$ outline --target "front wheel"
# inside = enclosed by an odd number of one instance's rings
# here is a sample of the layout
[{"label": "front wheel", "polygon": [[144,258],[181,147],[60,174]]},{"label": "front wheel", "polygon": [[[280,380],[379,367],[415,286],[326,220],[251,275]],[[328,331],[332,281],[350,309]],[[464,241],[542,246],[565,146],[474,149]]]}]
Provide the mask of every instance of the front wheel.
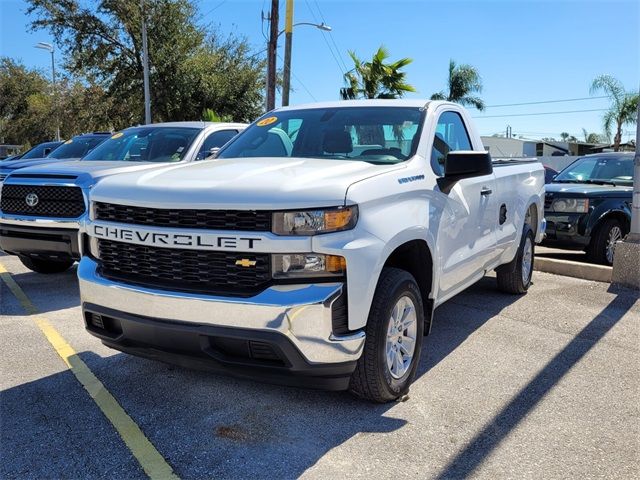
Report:
[{"label": "front wheel", "polygon": [[626,228],[616,219],[610,219],[604,221],[597,229],[587,250],[587,254],[590,261],[601,264],[608,265],[613,265],[616,243],[623,239],[626,234]]},{"label": "front wheel", "polygon": [[33,271],[38,273],[47,274],[61,273],[69,269],[73,265],[74,261],[70,259],[68,260],[50,260],[40,259],[24,256],[19,256],[20,260],[24,266]]},{"label": "front wheel", "polygon": [[366,327],[366,338],[363,353],[351,378],[350,387],[351,392],[358,396],[374,402],[383,403],[394,400],[406,394],[415,377],[422,346],[424,323],[424,312],[421,294],[414,277],[406,271],[394,268],[384,268],[377,286]]},{"label": "front wheel", "polygon": [[519,294],[526,293],[531,283],[534,261],[534,235],[530,226],[525,224],[519,247],[516,256],[511,262],[496,269],[498,289],[506,293]]}]

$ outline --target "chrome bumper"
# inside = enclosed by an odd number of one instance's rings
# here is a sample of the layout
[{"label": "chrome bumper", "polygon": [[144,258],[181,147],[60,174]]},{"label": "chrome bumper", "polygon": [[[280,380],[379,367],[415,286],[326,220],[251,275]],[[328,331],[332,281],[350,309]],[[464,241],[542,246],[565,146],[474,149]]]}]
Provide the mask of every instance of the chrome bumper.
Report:
[{"label": "chrome bumper", "polygon": [[250,330],[277,332],[284,335],[295,345],[306,360],[311,364],[341,363],[357,360],[361,355],[365,335],[362,331],[346,336],[336,336],[332,335],[331,307],[345,286],[341,283],[273,286],[250,298],[225,297],[164,291],[118,283],[102,277],[97,272],[97,263],[89,257],[83,257],[78,268],[79,282],[82,304],[91,304],[140,316],[205,325],[233,327]]}]

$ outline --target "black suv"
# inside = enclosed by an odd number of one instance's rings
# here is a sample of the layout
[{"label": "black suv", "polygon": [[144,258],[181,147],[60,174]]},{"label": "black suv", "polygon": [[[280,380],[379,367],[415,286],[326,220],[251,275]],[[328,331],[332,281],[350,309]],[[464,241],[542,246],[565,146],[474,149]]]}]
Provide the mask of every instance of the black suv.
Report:
[{"label": "black suv", "polygon": [[590,260],[597,263],[612,265],[614,254],[615,244],[627,234],[630,228],[634,161],[634,153],[602,153],[581,157],[556,175],[552,182],[546,185],[545,208],[545,217],[547,221],[546,238],[542,244],[551,247],[586,251]]}]

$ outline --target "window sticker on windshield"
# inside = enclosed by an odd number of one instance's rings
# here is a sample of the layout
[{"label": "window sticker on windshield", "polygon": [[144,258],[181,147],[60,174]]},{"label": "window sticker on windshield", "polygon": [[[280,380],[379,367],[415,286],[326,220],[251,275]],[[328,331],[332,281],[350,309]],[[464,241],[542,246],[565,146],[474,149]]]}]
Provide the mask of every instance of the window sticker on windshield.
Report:
[{"label": "window sticker on windshield", "polygon": [[181,146],[177,148],[177,153],[181,153],[184,149],[184,148],[185,147]]},{"label": "window sticker on windshield", "polygon": [[268,117],[258,121],[256,125],[261,127],[264,126],[270,125],[274,123],[278,120],[278,118],[274,116],[270,117]]},{"label": "window sticker on windshield", "polygon": [[406,121],[404,121],[402,125],[402,128],[405,129],[411,128],[413,126],[413,122],[408,120]]},{"label": "window sticker on windshield", "polygon": [[119,132],[111,136],[111,139],[115,139],[119,138],[123,136],[123,133],[121,132]]},{"label": "window sticker on windshield", "polygon": [[70,139],[66,141],[65,144],[70,144],[74,141],[71,139]]}]

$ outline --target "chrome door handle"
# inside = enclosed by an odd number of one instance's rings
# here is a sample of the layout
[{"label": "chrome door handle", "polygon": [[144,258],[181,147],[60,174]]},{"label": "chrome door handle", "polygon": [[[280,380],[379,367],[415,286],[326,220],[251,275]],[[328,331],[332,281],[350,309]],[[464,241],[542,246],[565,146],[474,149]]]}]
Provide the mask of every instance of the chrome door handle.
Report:
[{"label": "chrome door handle", "polygon": [[487,196],[492,194],[492,189],[485,187],[483,187],[480,192],[482,196]]}]

